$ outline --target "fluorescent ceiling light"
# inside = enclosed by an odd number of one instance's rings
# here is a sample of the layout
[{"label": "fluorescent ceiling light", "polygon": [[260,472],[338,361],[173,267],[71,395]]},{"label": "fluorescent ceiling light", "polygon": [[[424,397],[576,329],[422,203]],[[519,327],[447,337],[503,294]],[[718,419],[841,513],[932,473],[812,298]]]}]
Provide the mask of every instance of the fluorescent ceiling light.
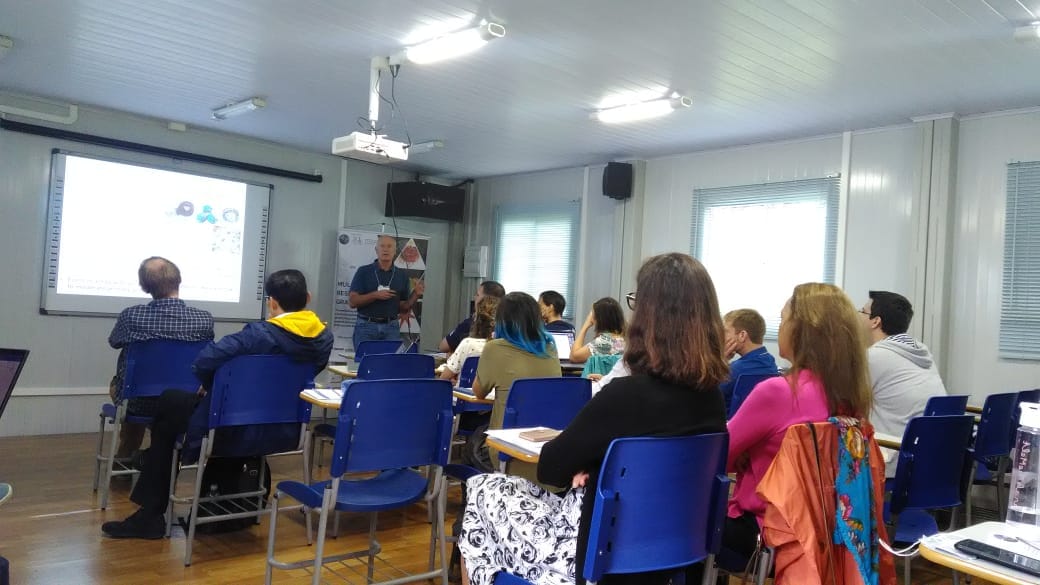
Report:
[{"label": "fluorescent ceiling light", "polygon": [[1016,27],[1013,36],[1016,41],[1024,42],[1040,40],[1040,22],[1035,22],[1028,25]]},{"label": "fluorescent ceiling light", "polygon": [[258,97],[254,97],[239,102],[230,104],[220,108],[214,109],[212,113],[212,118],[218,120],[223,120],[227,118],[243,114],[248,112],[257,110],[266,106],[266,101]]},{"label": "fluorescent ceiling light", "polygon": [[684,96],[675,96],[627,104],[595,111],[592,115],[593,118],[605,123],[622,123],[649,119],[663,116],[678,108],[686,108],[692,106],[692,99]]},{"label": "fluorescent ceiling light", "polygon": [[437,37],[432,39],[406,48],[395,56],[391,57],[391,64],[398,64],[403,61],[407,61],[417,64],[425,64],[457,57],[472,52],[481,47],[494,38],[502,38],[505,34],[505,27],[501,24],[493,22],[484,22],[478,26]]}]

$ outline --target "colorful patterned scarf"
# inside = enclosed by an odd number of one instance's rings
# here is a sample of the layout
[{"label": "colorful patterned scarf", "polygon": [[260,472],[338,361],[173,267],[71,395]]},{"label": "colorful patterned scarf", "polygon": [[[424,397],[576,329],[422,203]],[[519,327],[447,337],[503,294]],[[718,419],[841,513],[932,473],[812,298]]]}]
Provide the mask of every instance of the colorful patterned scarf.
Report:
[{"label": "colorful patterned scarf", "polygon": [[833,533],[833,543],[844,544],[854,558],[865,585],[877,585],[879,570],[879,540],[875,517],[873,487],[869,458],[869,444],[861,431],[858,419],[843,417],[831,417],[828,422],[837,425],[839,431],[838,452],[838,470],[835,484],[837,499],[835,529]]}]

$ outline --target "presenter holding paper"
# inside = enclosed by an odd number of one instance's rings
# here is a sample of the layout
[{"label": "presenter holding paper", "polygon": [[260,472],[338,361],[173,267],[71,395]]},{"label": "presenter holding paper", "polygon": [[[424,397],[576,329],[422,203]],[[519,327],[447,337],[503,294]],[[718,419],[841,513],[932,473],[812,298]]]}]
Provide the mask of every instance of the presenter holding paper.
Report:
[{"label": "presenter holding paper", "polygon": [[409,279],[404,270],[398,270],[394,263],[397,250],[397,240],[389,235],[380,235],[377,239],[376,248],[377,258],[372,264],[358,267],[350,284],[349,305],[357,310],[357,320],[353,334],[353,343],[355,351],[360,343],[367,340],[396,340],[401,338],[399,314],[408,314],[416,301],[424,293],[424,280],[418,279],[413,290],[409,291]]}]

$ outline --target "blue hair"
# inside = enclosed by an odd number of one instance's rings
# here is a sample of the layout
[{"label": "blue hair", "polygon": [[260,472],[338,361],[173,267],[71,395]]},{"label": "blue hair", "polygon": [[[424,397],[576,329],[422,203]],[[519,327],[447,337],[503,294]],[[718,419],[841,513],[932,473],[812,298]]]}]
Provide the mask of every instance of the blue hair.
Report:
[{"label": "blue hair", "polygon": [[554,345],[553,338],[540,323],[538,327],[538,333],[539,337],[535,339],[527,339],[516,323],[506,323],[498,321],[495,327],[495,338],[504,340],[522,350],[540,357],[549,357],[548,346]]}]

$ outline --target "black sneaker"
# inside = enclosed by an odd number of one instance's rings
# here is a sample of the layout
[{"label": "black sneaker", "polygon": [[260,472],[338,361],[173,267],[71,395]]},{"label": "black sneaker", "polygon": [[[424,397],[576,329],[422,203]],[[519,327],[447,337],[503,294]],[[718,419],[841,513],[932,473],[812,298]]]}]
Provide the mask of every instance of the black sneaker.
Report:
[{"label": "black sneaker", "polygon": [[165,535],[165,518],[161,515],[149,515],[141,509],[122,521],[112,521],[102,524],[102,531],[104,535],[113,538],[162,539]]}]

